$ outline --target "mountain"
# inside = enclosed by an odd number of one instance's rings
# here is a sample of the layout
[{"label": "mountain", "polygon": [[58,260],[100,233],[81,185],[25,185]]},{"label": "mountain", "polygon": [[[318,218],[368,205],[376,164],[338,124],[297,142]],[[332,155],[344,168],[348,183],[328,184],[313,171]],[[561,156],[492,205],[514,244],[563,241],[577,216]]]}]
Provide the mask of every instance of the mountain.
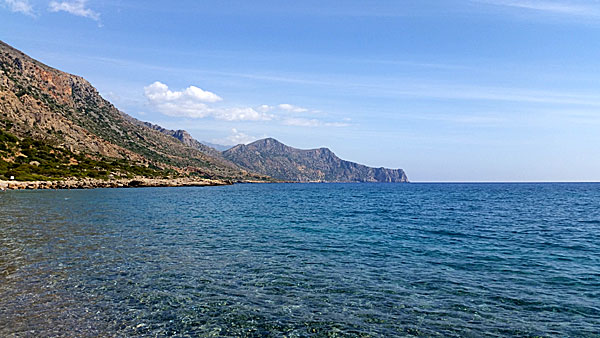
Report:
[{"label": "mountain", "polygon": [[191,136],[187,131],[183,130],[170,130],[162,127],[158,125],[147,122],[143,122],[145,126],[158,131],[164,134],[168,135],[177,139],[184,144],[190,147],[201,151],[201,152],[216,158],[223,159],[221,152],[221,150],[218,150],[211,146],[204,143],[198,141]]},{"label": "mountain", "polygon": [[219,152],[194,140],[184,130],[170,136],[158,130],[159,126],[150,126],[120,111],[102,97],[94,87],[83,78],[57,70],[33,59],[0,40],[0,180],[14,175],[18,179],[60,178],[64,176],[96,176],[100,177],[141,175],[150,176],[190,176],[238,180],[262,180],[264,176],[254,175],[224,159]]},{"label": "mountain", "polygon": [[405,173],[402,169],[373,168],[340,159],[333,152],[326,148],[303,150],[290,147],[272,138],[259,140],[247,145],[238,145],[222,153],[224,157],[234,163],[251,171],[270,176],[277,179],[289,181],[304,182],[409,182]]}]

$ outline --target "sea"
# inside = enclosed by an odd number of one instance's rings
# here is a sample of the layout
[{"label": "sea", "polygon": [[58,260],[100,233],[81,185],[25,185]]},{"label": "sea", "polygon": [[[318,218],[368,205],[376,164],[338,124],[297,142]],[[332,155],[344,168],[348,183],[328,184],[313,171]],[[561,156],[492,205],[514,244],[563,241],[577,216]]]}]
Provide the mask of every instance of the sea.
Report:
[{"label": "sea", "polygon": [[18,191],[0,192],[0,337],[164,337],[600,337],[600,184],[573,183],[465,184],[239,184],[231,186],[205,187]]}]

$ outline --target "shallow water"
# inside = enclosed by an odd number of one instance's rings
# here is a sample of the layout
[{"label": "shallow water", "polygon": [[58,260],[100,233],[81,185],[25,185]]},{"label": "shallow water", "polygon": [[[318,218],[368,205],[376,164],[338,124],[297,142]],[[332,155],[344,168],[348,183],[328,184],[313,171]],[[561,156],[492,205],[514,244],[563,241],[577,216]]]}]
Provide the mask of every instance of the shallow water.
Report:
[{"label": "shallow water", "polygon": [[52,191],[13,191],[0,194],[0,336],[330,336],[577,336],[600,337],[600,184],[269,184],[195,188],[161,188]]}]

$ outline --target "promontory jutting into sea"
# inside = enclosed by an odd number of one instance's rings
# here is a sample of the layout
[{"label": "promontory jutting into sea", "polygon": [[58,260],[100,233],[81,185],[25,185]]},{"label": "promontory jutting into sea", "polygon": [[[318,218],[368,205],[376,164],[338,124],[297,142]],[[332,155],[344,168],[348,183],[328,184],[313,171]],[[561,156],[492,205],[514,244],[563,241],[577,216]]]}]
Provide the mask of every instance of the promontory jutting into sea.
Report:
[{"label": "promontory jutting into sea", "polygon": [[600,114],[600,66],[600,2],[583,0],[313,1],[232,0],[204,1],[0,0],[0,337],[600,337]]}]

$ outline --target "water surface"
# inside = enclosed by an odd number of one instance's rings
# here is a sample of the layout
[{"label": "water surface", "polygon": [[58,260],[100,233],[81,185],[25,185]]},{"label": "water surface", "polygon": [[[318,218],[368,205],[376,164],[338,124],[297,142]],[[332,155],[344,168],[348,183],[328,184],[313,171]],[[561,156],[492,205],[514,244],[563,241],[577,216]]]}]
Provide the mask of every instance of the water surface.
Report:
[{"label": "water surface", "polygon": [[54,191],[13,191],[0,194],[0,336],[284,336],[577,336],[600,337],[600,184],[266,184],[195,188],[161,188]]}]

